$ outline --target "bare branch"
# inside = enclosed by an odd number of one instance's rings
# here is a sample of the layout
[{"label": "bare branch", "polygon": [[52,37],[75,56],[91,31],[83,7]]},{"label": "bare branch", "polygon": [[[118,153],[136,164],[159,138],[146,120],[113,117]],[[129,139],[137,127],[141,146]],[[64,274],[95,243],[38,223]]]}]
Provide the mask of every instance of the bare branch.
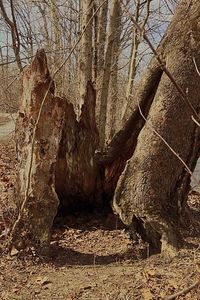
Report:
[{"label": "bare branch", "polygon": [[200,282],[198,279],[197,281],[193,283],[193,284],[186,288],[176,293],[175,293],[172,295],[165,298],[163,299],[166,300],[172,300],[181,295],[186,294],[193,289],[197,287],[200,283]]}]

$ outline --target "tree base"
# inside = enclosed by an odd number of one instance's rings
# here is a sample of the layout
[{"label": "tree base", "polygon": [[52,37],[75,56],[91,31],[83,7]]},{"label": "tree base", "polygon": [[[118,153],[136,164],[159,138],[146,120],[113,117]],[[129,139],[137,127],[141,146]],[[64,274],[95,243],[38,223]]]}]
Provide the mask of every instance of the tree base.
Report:
[{"label": "tree base", "polygon": [[162,230],[160,224],[156,224],[155,222],[149,223],[151,222],[145,222],[141,219],[134,216],[132,224],[128,227],[128,231],[130,235],[131,239],[137,242],[139,238],[141,238],[143,242],[148,243],[148,255],[150,256],[156,254],[161,253],[167,256],[172,257],[176,256],[177,254],[178,249],[182,243],[180,236],[177,231],[172,226],[170,229],[168,224],[166,231]]}]

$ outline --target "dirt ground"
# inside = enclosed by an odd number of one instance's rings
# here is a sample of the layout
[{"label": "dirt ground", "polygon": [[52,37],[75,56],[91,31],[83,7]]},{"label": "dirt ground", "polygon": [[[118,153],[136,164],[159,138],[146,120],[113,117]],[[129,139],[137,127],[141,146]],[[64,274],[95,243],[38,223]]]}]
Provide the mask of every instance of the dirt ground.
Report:
[{"label": "dirt ground", "polygon": [[[24,256],[20,252],[15,255],[10,255],[7,250],[6,245],[9,234],[9,230],[16,216],[15,207],[13,201],[13,191],[16,169],[16,162],[13,137],[0,142],[0,237],[1,241],[0,252],[0,300],[28,300],[32,299],[57,300],[135,300],[140,299],[149,300],[163,299],[179,291],[182,295],[172,298],[177,300],[184,299],[196,300],[200,298],[200,285],[191,286],[198,281],[200,276],[200,253],[199,249],[200,235],[200,197],[198,193],[193,193],[190,198],[191,212],[191,222],[183,234],[187,243],[177,254],[175,258],[167,258],[160,255],[155,255],[146,259],[142,258],[148,255],[148,246],[142,243],[136,244],[129,239],[128,235],[120,222],[111,214],[105,217],[78,214],[65,219],[62,224],[58,223],[54,226],[51,247],[51,256],[47,258],[34,256],[34,253]],[[189,291],[184,290],[189,287]]]}]

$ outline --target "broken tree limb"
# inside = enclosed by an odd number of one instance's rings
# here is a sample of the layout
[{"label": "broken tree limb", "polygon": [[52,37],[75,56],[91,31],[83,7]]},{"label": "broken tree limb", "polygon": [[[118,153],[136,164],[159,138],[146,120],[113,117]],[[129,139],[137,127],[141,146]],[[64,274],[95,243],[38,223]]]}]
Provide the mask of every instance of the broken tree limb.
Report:
[{"label": "broken tree limb", "polygon": [[[37,51],[37,53],[31,65],[25,69],[23,73],[21,87],[22,85],[18,119],[17,117],[16,137],[18,160],[19,161],[16,189],[16,202],[19,212],[18,217],[13,227],[12,234],[12,245],[19,250],[34,245],[40,252],[44,252],[48,250],[50,239],[50,232],[54,218],[57,212],[57,208],[59,203],[57,195],[55,192],[55,168],[57,157],[58,149],[61,137],[66,101],[67,100],[54,96],[54,87],[53,82],[49,88],[49,85],[52,81],[48,70],[46,56],[44,50]],[[46,102],[42,101],[46,96]]]}]

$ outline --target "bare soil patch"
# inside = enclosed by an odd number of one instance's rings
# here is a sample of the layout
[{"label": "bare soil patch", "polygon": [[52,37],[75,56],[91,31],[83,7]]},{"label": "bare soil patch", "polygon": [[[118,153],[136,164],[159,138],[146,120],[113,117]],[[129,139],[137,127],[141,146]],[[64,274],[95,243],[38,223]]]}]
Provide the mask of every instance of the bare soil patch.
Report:
[{"label": "bare soil patch", "polygon": [[[19,252],[17,255],[11,256],[7,251],[6,244],[10,229],[16,216],[15,206],[13,200],[13,195],[16,167],[15,148],[13,139],[0,141],[0,235],[1,239],[0,282],[0,292],[2,300],[49,299],[73,300],[77,299],[86,300],[107,300],[164,299],[169,295],[182,290],[194,283],[200,276],[200,253],[199,249],[200,235],[200,202],[198,193],[193,193],[190,198],[191,211],[190,215],[191,221],[184,232],[186,243],[174,259],[156,255],[144,260],[144,256],[148,256],[148,246],[142,243],[136,244],[130,240],[123,226],[116,217],[111,214],[105,216],[86,214],[78,214],[66,217],[62,222],[57,222],[54,227],[51,245],[51,256],[47,258],[37,256],[30,252],[25,256]],[[182,299],[195,300],[200,299],[200,290],[198,286],[175,299]]]}]

